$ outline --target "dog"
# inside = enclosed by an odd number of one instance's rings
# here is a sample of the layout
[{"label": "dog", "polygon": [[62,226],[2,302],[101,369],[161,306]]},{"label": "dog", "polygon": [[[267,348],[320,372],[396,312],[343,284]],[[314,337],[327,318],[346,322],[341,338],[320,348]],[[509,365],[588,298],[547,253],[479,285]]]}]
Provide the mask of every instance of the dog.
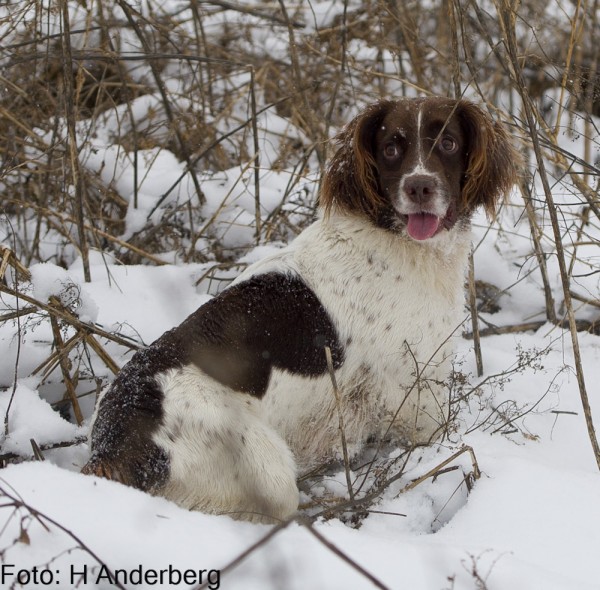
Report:
[{"label": "dog", "polygon": [[444,383],[451,371],[452,339],[464,320],[464,281],[470,246],[470,219],[480,205],[493,217],[499,202],[516,180],[515,155],[506,131],[477,106],[465,100],[433,97],[380,101],[363,110],[337,137],[336,150],[325,172],[319,197],[321,216],[285,249],[251,266],[226,289],[197,310],[182,323],[133,356],[98,400],[91,430],[91,457],[82,472],[115,480],[167,498],[187,508],[268,523],[290,517],[298,509],[297,473],[341,456],[341,419],[349,453],[355,455],[367,440],[391,440],[403,445],[428,444],[441,436],[448,421],[449,396]]}]

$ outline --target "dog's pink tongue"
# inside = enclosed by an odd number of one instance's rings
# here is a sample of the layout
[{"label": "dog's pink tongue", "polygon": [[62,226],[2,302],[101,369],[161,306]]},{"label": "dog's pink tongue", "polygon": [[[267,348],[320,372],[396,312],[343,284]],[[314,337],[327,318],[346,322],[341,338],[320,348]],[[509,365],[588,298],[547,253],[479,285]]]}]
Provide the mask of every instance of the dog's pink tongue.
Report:
[{"label": "dog's pink tongue", "polygon": [[438,229],[440,222],[440,218],[432,214],[424,213],[420,213],[418,214],[414,214],[408,215],[408,220],[407,231],[412,238],[418,240],[424,240],[428,239],[434,235]]}]

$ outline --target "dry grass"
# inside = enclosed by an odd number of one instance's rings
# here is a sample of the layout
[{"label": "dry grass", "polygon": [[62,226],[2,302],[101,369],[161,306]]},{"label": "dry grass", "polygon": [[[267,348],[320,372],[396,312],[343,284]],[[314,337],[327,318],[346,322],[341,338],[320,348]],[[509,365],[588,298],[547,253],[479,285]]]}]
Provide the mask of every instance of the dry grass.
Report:
[{"label": "dry grass", "polygon": [[[256,112],[266,108],[284,118],[302,133],[304,141],[282,138],[275,167],[294,169],[299,177],[317,176],[326,159],[326,140],[358,107],[380,96],[410,95],[416,92],[479,96],[491,109],[508,99],[520,75],[533,105],[544,155],[575,185],[580,201],[597,217],[597,165],[565,151],[559,138],[576,112],[599,113],[597,62],[599,53],[592,41],[599,28],[592,5],[586,14],[577,2],[571,20],[536,16],[545,3],[534,0],[515,8],[515,64],[509,59],[499,16],[513,7],[503,1],[484,10],[475,3],[450,0],[425,11],[419,3],[373,2],[346,5],[332,21],[316,28],[304,3],[293,9],[282,2],[255,8],[223,2],[204,3],[168,13],[161,2],[149,1],[143,15],[125,1],[76,3],[51,3],[47,9],[36,2],[10,3],[1,29],[4,89],[0,100],[2,149],[3,210],[13,220],[13,234],[2,236],[25,265],[43,259],[65,264],[79,251],[86,260],[88,248],[104,249],[125,263],[157,263],[161,253],[177,251],[183,260],[229,259],[230,253],[217,247],[200,252],[193,247],[201,232],[208,233],[201,209],[205,200],[201,172],[223,171],[248,162],[258,170],[262,164],[256,150]],[[111,128],[114,143],[135,160],[143,149],[169,150],[184,164],[194,188],[194,198],[182,199],[161,211],[162,218],[123,240],[125,213],[131,204],[110,179],[85,165],[77,155],[116,109],[120,109],[116,128]],[[264,226],[256,216],[256,242],[274,235],[289,236],[284,208]],[[515,102],[511,112],[494,112],[530,142],[521,107]],[[142,117],[131,108],[136,98],[153,96],[155,105]],[[589,130],[586,152],[591,154],[597,132],[591,119],[585,119]],[[555,88],[556,105],[549,105],[541,94]],[[49,236],[59,245],[50,253],[41,244]],[[260,199],[260,175],[255,176],[255,193]],[[47,22],[62,23],[62,27],[46,27]],[[273,49],[265,48],[265,42],[274,40]],[[88,121],[85,132],[78,123]],[[242,105],[248,116],[240,117]]]}]

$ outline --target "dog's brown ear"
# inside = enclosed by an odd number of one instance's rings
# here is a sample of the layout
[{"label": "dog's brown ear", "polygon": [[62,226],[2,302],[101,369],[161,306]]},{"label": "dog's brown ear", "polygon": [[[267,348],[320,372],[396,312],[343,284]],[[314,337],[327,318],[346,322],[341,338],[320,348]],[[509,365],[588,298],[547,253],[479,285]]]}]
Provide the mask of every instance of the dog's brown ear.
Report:
[{"label": "dog's brown ear", "polygon": [[520,156],[513,146],[505,129],[500,123],[493,122],[489,115],[472,103],[465,101],[459,101],[457,111],[466,131],[468,143],[468,164],[462,194],[462,207],[469,212],[479,206],[483,206],[489,218],[493,220],[500,202],[517,180]]},{"label": "dog's brown ear", "polygon": [[379,191],[374,153],[374,140],[378,126],[395,103],[385,100],[368,107],[347,125],[335,139],[336,151],[327,168],[323,180],[319,199],[319,203],[327,215],[334,208],[350,212],[361,213],[373,218],[385,203]]}]

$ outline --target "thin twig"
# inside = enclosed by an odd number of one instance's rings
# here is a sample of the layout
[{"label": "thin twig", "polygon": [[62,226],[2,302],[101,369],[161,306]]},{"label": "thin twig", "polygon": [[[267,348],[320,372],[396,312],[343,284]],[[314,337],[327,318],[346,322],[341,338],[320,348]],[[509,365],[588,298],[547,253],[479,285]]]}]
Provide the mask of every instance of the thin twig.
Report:
[{"label": "thin twig", "polygon": [[[199,3],[219,6],[225,9],[251,15],[263,19],[268,20],[278,25],[287,26],[288,21],[275,14],[271,14],[255,8],[238,3],[234,4],[226,1],[227,0],[199,0]],[[302,22],[296,21],[292,21],[291,24],[294,28],[304,28],[306,25]]]},{"label": "thin twig", "polygon": [[557,319],[555,307],[555,303],[549,278],[546,262],[546,255],[544,252],[541,241],[543,235],[536,218],[531,191],[529,183],[521,183],[521,191],[524,201],[526,213],[530,228],[530,234],[532,238],[535,254],[543,283],[546,309],[546,316],[549,322],[556,323]]},{"label": "thin twig", "polygon": [[372,574],[365,569],[342,551],[334,544],[328,540],[309,523],[304,523],[304,527],[328,549],[354,569],[373,584],[373,586],[382,590],[386,590],[389,588],[385,585]]},{"label": "thin twig", "polygon": [[36,441],[32,438],[30,438],[30,442],[32,449],[33,455],[36,461],[45,461],[45,459],[43,455],[40,447]]},{"label": "thin twig", "polygon": [[[143,249],[117,237],[108,232],[84,223],[84,229],[89,232],[114,243],[119,246],[124,248],[152,262],[158,266],[167,265],[168,263]],[[76,223],[75,219],[63,211],[55,211],[45,207],[39,206],[34,203],[29,203],[28,206],[39,214],[48,217],[56,217],[61,223]],[[27,272],[22,276],[27,279],[29,278],[29,272],[24,268],[16,267],[19,272]],[[12,204],[19,204],[11,199]]]},{"label": "thin twig", "polygon": [[23,293],[18,293],[14,290],[0,283],[0,291],[15,297],[19,297],[24,300],[51,315],[54,315],[76,328],[89,331],[101,337],[115,342],[130,349],[136,350],[143,347],[132,340],[128,340],[111,332],[108,332],[96,325],[83,322],[74,315],[63,308],[57,308],[47,305],[36,299]]},{"label": "thin twig", "polygon": [[121,590],[127,590],[118,580],[115,576],[113,571],[106,564],[87,544],[82,541],[80,537],[48,515],[39,511],[26,502],[15,493],[14,495],[8,492],[6,488],[9,484],[4,480],[0,479],[6,486],[0,485],[0,494],[8,498],[12,503],[11,505],[16,509],[22,508],[26,510],[47,529],[44,522],[51,524],[63,532],[77,543],[80,548],[89,555],[108,573],[113,584]]},{"label": "thin twig", "polygon": [[[252,123],[252,116],[246,120],[246,121],[220,136],[203,149],[198,155],[194,156],[186,166],[184,170],[178,177],[159,198],[147,216],[147,219],[150,219],[154,213],[182,181],[190,171],[191,167],[196,166],[208,153],[225,140],[239,132]],[[288,101],[292,98],[292,95],[286,96],[263,107],[256,112],[257,116],[264,112]]]},{"label": "thin twig", "polygon": [[474,341],[474,349],[476,361],[477,372],[477,376],[481,377],[484,371],[480,337],[479,328],[476,294],[475,281],[474,260],[473,251],[471,250],[469,257],[468,288],[473,341]]},{"label": "thin twig", "polygon": [[339,426],[342,448],[346,480],[349,497],[352,502],[354,499],[354,495],[350,471],[349,458],[345,433],[345,427],[343,417],[341,402],[341,398],[335,375],[330,347],[326,346],[325,349],[325,353],[329,374],[333,387],[333,391],[336,401],[336,406],[338,414]]},{"label": "thin twig", "polygon": [[[201,205],[205,204],[206,198],[202,190],[194,167],[193,167],[191,155],[186,142],[179,128],[175,123],[175,119],[165,84],[155,61],[151,60],[148,63],[153,77],[161,97],[163,107],[167,118],[177,140],[195,189],[197,198]],[[143,48],[145,54],[151,54],[152,50],[144,33],[139,25],[138,20],[142,15],[134,9],[124,0],[116,0],[118,5],[124,13],[126,18]]]},{"label": "thin twig", "polygon": [[[492,326],[479,330],[479,335],[482,337],[501,334],[519,333],[529,331],[535,331],[546,324],[548,320],[543,320],[539,321],[525,322],[521,324],[502,326]],[[469,332],[462,334],[465,339],[473,339],[473,333]]]},{"label": "thin twig", "polygon": [[90,346],[112,373],[116,375],[119,372],[120,368],[112,358],[106,351],[94,336],[88,332],[85,332],[83,337],[88,345]]},{"label": "thin twig", "polygon": [[252,66],[250,69],[251,78],[250,85],[250,104],[251,110],[253,143],[254,155],[253,159],[254,165],[254,189],[255,193],[254,197],[255,207],[255,243],[259,246],[261,234],[261,210],[260,187],[260,147],[258,133],[258,121],[256,95],[256,90],[255,86],[256,82],[255,70]]},{"label": "thin twig", "polygon": [[588,394],[586,388],[578,337],[576,320],[570,293],[570,283],[566,263],[557,211],[549,181],[538,136],[536,121],[531,99],[526,86],[517,48],[515,23],[516,16],[507,0],[496,0],[502,4],[497,6],[506,47],[514,80],[518,91],[522,99],[526,119],[536,159],[539,174],[548,206],[548,212],[551,222],[559,267],[565,306],[569,323],[575,368],[580,396],[584,412],[587,430],[598,468],[600,471],[600,447],[596,434]]},{"label": "thin twig", "polygon": [[[74,446],[86,443],[88,441],[87,437],[81,436],[83,437],[77,437],[72,440],[53,443],[47,443],[39,445],[38,448],[41,452]],[[3,462],[18,459],[23,459],[23,456],[12,452],[0,454],[0,462]]]},{"label": "thin twig", "polygon": [[591,299],[575,292],[571,290],[571,297],[579,301],[595,307],[600,308],[600,299]]},{"label": "thin twig", "polygon": [[[68,354],[61,354],[64,344],[56,316],[50,313],[50,319],[53,335],[55,345],[59,354],[59,362],[68,398],[70,399],[76,421],[78,426],[82,424],[84,419],[79,404],[77,397],[76,389],[69,372],[69,359]],[[55,296],[50,297],[50,303],[53,308],[61,304]]]},{"label": "thin twig", "polygon": [[[297,518],[293,517],[274,526],[262,537],[241,553],[235,558],[224,566],[219,569],[221,575],[224,575],[237,567],[259,548],[263,546],[281,531],[288,527],[292,522],[296,522]],[[204,590],[209,588],[209,580],[193,588],[192,590]]]},{"label": "thin twig", "polygon": [[[308,100],[308,89],[315,90],[315,80],[308,88],[299,92],[301,112],[311,134],[311,138],[315,146],[315,151],[321,167],[325,165],[325,148],[322,142],[325,138],[322,132],[320,120],[311,106]],[[283,0],[278,0],[279,5],[284,18],[287,23],[289,43],[288,44],[292,68],[292,76],[294,88],[297,91],[305,86],[303,72],[298,53],[298,46],[292,21],[289,16],[285,1]]]},{"label": "thin twig", "polygon": [[82,174],[80,167],[77,141],[75,115],[75,83],[72,65],[73,61],[72,56],[70,29],[69,2],[65,0],[61,0],[62,22],[64,35],[62,39],[63,77],[65,88],[64,94],[65,108],[65,117],[67,122],[69,155],[75,193],[74,206],[74,216],[77,222],[79,243],[78,245],[82,260],[84,278],[85,282],[91,282],[91,275],[89,262],[88,247],[84,226],[84,204],[85,194]]},{"label": "thin twig", "polygon": [[452,455],[435,467],[431,469],[423,475],[413,480],[398,492],[398,495],[405,493],[413,489],[428,479],[436,475],[447,465],[466,452],[470,454],[474,466],[478,466],[474,470],[474,478],[477,479],[480,477],[480,472],[472,447],[465,445],[458,451]]},{"label": "thin twig", "polygon": [[0,322],[11,320],[31,314],[37,312],[37,308],[33,306],[29,306],[19,310],[15,310],[15,311],[0,315]]}]

